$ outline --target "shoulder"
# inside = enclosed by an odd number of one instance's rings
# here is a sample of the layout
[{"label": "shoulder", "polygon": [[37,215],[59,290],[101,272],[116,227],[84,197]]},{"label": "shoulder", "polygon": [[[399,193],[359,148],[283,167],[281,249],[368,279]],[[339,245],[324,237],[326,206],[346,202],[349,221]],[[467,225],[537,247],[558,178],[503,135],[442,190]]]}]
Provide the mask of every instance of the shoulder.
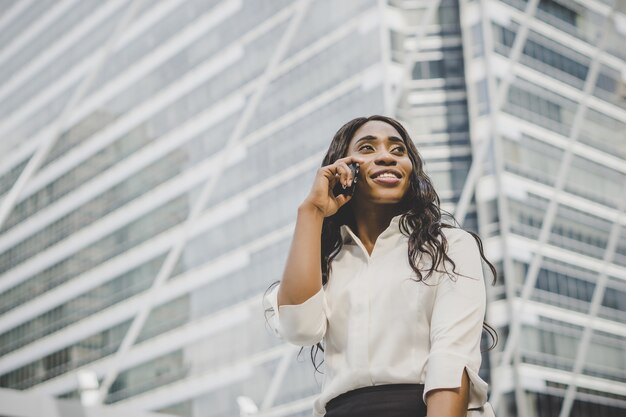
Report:
[{"label": "shoulder", "polygon": [[481,255],[478,242],[474,236],[466,230],[458,228],[442,228],[442,231],[445,235],[448,242],[448,246],[446,253],[451,260],[455,263],[455,269],[461,275],[475,279],[483,276],[482,269]]},{"label": "shoulder", "polygon": [[442,234],[445,236],[449,246],[456,245],[476,245],[476,240],[472,234],[465,230],[457,227],[449,228],[442,227],[441,230]]}]

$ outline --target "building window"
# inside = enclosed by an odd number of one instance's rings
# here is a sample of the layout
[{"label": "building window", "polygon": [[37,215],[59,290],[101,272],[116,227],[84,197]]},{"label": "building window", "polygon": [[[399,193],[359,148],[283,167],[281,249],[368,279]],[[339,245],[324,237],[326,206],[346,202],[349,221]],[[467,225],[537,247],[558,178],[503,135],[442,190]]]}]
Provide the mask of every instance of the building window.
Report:
[{"label": "building window", "polygon": [[566,7],[560,3],[553,0],[541,0],[538,5],[538,8],[543,11],[573,26],[577,26],[577,18],[578,16],[576,12]]},{"label": "building window", "polygon": [[444,78],[444,63],[442,59],[437,61],[426,61],[416,62],[413,69],[413,79],[423,79]]}]

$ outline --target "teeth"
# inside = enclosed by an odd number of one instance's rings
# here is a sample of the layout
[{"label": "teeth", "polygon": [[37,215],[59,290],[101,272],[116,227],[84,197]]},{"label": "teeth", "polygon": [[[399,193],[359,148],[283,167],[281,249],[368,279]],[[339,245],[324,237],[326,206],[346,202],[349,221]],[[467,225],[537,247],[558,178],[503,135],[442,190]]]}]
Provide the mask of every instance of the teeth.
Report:
[{"label": "teeth", "polygon": [[378,178],[386,177],[387,178],[398,178],[393,174],[389,173],[386,173],[379,175]]}]

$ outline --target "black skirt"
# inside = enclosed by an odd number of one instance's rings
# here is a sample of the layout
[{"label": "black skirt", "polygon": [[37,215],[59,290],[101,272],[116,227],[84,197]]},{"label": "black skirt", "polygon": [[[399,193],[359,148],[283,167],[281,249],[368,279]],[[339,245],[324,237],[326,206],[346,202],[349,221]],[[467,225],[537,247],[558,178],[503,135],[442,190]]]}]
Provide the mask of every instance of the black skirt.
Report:
[{"label": "black skirt", "polygon": [[392,384],[369,386],[356,389],[346,392],[330,400],[326,405],[325,417],[426,417],[427,410],[422,398],[424,388],[424,384],[413,384],[404,383],[400,384]]}]

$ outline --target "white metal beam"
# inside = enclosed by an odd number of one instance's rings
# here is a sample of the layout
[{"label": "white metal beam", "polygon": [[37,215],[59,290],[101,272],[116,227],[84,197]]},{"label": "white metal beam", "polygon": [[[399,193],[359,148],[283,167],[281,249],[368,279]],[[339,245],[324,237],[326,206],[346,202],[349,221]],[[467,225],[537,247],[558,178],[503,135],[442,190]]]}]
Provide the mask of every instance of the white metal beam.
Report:
[{"label": "white metal beam", "polygon": [[0,16],[0,30],[2,29],[18,16],[24,10],[29,7],[34,0],[21,0],[23,1],[14,2],[12,6],[6,11],[4,15]]},{"label": "white metal beam", "polygon": [[[518,348],[517,344],[521,331],[521,318],[524,313],[525,303],[530,297],[535,285],[544,255],[542,250],[549,238],[558,207],[558,197],[565,184],[573,156],[571,145],[564,151],[554,187],[554,191],[543,219],[538,241],[539,248],[534,254],[525,278],[520,299],[521,303],[519,309],[511,313],[512,320],[508,337],[498,367],[508,366],[514,353]],[[583,90],[583,98],[577,107],[569,138],[571,144],[576,142],[580,131],[580,127],[587,109],[586,101],[593,90],[596,82],[600,64],[598,58],[606,41],[607,25],[604,25],[604,29],[599,43],[594,52]],[[492,393],[492,404],[496,407],[503,393],[496,385]],[[506,281],[511,281],[512,275],[506,275],[510,278]],[[526,401],[522,398],[517,398],[517,401]],[[510,297],[516,297],[513,293]]]},{"label": "white metal beam", "polygon": [[[67,154],[43,169],[28,185],[18,201],[28,197],[70,170],[107,145],[120,138],[126,132],[140,122],[153,116],[157,110],[179,98],[182,90],[197,87],[199,81],[206,81],[211,73],[215,72],[215,68],[224,66],[224,62],[231,62],[233,57],[241,54],[245,45],[261,36],[269,30],[285,21],[291,15],[293,7],[289,6],[267,20],[261,25],[243,34],[243,36],[223,49],[221,54],[207,59],[200,67],[181,78],[179,84],[168,87],[157,95],[149,98],[133,111],[123,116],[113,124],[78,146]],[[354,17],[339,28],[315,41],[281,64],[274,75],[277,77],[285,73],[351,33],[361,27],[362,21],[371,18],[372,8]],[[219,11],[213,10],[203,21],[203,29],[207,29],[207,25],[228,15],[235,11],[228,9]],[[233,93],[247,94],[254,89],[260,79],[259,76],[240,88]],[[95,105],[103,104],[91,96],[88,101]],[[23,157],[33,150],[27,149],[23,151]],[[125,72],[120,76],[129,78],[129,74]],[[123,80],[122,85],[126,87],[128,80]],[[0,172],[4,165],[0,164]],[[177,42],[176,47],[182,47]],[[82,105],[80,111],[85,111]],[[221,101],[215,104],[220,105]]]},{"label": "white metal beam", "polygon": [[109,55],[111,49],[117,40],[120,34],[132,20],[138,10],[139,4],[146,0],[135,0],[128,8],[126,13],[118,25],[89,72],[81,82],[64,108],[59,118],[55,123],[51,133],[42,143],[30,160],[11,189],[2,201],[0,208],[0,228],[4,223],[8,216],[13,209],[18,199],[31,178],[43,163],[48,154],[65,128],[66,120],[77,104],[81,101],[83,97],[97,77],[101,69]]},{"label": "white metal beam", "polygon": [[297,349],[295,345],[287,344],[292,348],[286,349],[275,371],[274,377],[271,380],[260,408],[261,413],[262,412],[272,407],[281,386],[284,378],[293,360],[293,353]]},{"label": "white metal beam", "polygon": [[[621,232],[623,228],[617,220],[613,222],[609,236],[608,243],[603,258],[604,266],[599,275],[594,291],[587,318],[585,321],[583,333],[578,344],[575,362],[572,373],[573,377],[569,384],[564,397],[559,417],[569,417],[577,390],[577,382],[582,374],[589,349],[594,329],[593,325],[597,318],[598,314],[605,292],[608,276],[607,272],[608,266],[612,261],[618,244]],[[622,219],[626,218],[624,211],[626,207],[626,198],[622,198],[620,209]],[[625,182],[622,196],[626,196],[626,184]]]},{"label": "white metal beam", "polygon": [[281,344],[240,359],[233,363],[225,364],[214,371],[196,376],[190,377],[120,401],[110,406],[115,409],[119,404],[120,410],[129,407],[143,409],[160,409],[184,401],[189,400],[242,380],[249,378],[256,367],[281,358],[286,350],[292,350],[293,346]]},{"label": "white metal beam", "polygon": [[[67,302],[65,295],[67,290],[73,294],[81,293],[110,280],[144,260],[151,259],[172,244],[179,232],[178,228],[174,228],[146,242],[123,256],[119,256],[81,276],[76,282],[69,282],[45,296],[47,308]],[[64,330],[60,333],[46,337],[44,341],[39,341],[10,354],[0,358],[0,375],[28,363],[69,344],[98,331],[98,326],[103,325],[104,316],[97,315],[88,318],[75,325],[83,329],[80,337],[74,332],[78,330]],[[245,139],[245,144],[249,146],[292,124],[297,120],[357,88],[365,82],[368,73],[374,72],[378,68],[377,64],[338,84],[299,107],[275,120],[271,124],[256,130]],[[315,154],[305,160],[279,174],[275,175],[246,191],[233,196],[233,198],[252,198],[298,175],[317,165],[323,154]],[[262,248],[267,239],[260,239],[250,243],[250,251]],[[205,220],[199,220],[195,225],[193,232],[201,233],[204,229]],[[34,302],[28,308],[31,316],[42,310],[31,311],[37,308],[38,303]],[[207,213],[208,224],[212,223],[214,215]],[[89,325],[83,321],[95,320]],[[110,320],[109,313],[103,312],[109,318],[105,320]]]},{"label": "white metal beam", "polygon": [[[581,142],[570,144],[568,137],[546,128],[516,117],[507,113],[502,113],[500,117],[500,123],[507,128],[509,132],[516,132],[530,136],[535,139],[554,147],[564,150],[571,146],[574,154],[581,159],[585,159],[608,168],[622,174],[626,174],[626,164],[624,164],[624,158],[609,152]],[[624,133],[624,141],[626,141],[626,130]],[[612,132],[618,136],[621,132]]]},{"label": "white metal beam", "polygon": [[[217,114],[209,110],[198,115],[156,142],[109,169],[105,177],[97,177],[58,201],[45,208],[10,230],[0,237],[0,249],[16,244],[105,190],[118,183],[165,152],[178,144],[191,134],[211,122],[214,117],[222,116],[240,105],[243,95],[252,92],[261,78],[252,79],[251,81],[222,100],[216,103],[211,109],[220,109]],[[117,124],[97,135],[45,169],[26,187],[25,194],[32,193],[71,167],[79,163],[102,147],[103,143],[112,141],[127,130]],[[251,145],[266,137],[285,123],[286,120],[297,120],[307,109],[312,111],[340,96],[365,78],[366,71],[335,86],[287,113],[282,117],[243,139],[247,146]],[[356,30],[363,19],[372,14],[372,9],[357,16],[349,21],[339,29],[330,33],[288,59],[275,71],[274,76],[278,77],[316,54],[333,43]],[[0,290],[16,285],[44,267],[40,264],[33,270],[34,258],[0,275]],[[237,47],[230,52],[226,51],[217,58],[223,62],[231,62],[244,53]],[[137,115],[133,112],[118,121],[127,127],[132,126],[138,122],[126,119],[136,117],[142,120],[143,116]],[[216,69],[209,66],[202,69],[202,74],[193,73],[198,77],[205,77]],[[250,39],[261,32],[254,29],[243,36]],[[282,12],[272,18],[271,26],[285,19],[275,20]],[[69,248],[64,248],[61,252],[66,253]]]},{"label": "white metal beam", "polygon": [[[24,64],[19,71],[6,78],[0,86],[0,101],[10,95],[43,70],[49,65],[61,54],[83,39],[94,27],[98,27],[102,22],[109,18],[127,3],[127,0],[116,0],[105,3],[79,22],[76,26],[67,30],[57,41],[46,45],[45,49],[30,61]],[[73,66],[73,69],[65,73],[49,85],[45,85],[30,98],[7,111],[0,119],[0,134],[5,135],[9,129],[20,125],[28,115],[47,103],[41,99],[45,97],[50,99],[57,96],[72,85],[80,81],[81,77],[87,73],[93,67],[93,63],[98,57],[101,50],[94,52],[78,64]]]},{"label": "white metal beam", "polygon": [[77,400],[71,400],[59,399],[38,393],[34,393],[14,390],[4,388],[0,388],[0,414],[13,417],[39,417],[43,416],[50,417],[118,417],[122,415],[137,417],[175,417],[168,414],[150,412],[128,407],[119,407],[113,408],[109,406],[84,407]]},{"label": "white metal beam", "polygon": [[[34,317],[46,310],[68,301],[72,297],[110,280],[117,274],[123,273],[126,267],[130,268],[137,265],[129,261],[124,265],[123,257],[119,256],[108,261],[102,265],[84,273],[79,277],[51,291],[41,299],[25,304],[12,312],[0,318],[0,329],[7,329],[12,326]],[[368,73],[377,71],[376,64],[330,88],[296,108],[268,124],[254,131],[241,141],[245,146],[249,147],[269,137],[274,133],[341,97],[357,88],[365,82]],[[0,284],[10,277],[13,285],[28,279],[32,275],[66,256],[63,245],[56,249],[50,249],[43,253],[53,250],[57,252],[54,256],[50,255],[50,259],[46,258],[45,262],[30,260],[19,267],[12,269],[10,275],[3,275],[0,279]],[[324,155],[313,155],[298,165],[270,178],[262,183],[233,197],[244,197],[252,198],[260,192],[281,181],[287,180],[300,172],[319,163],[319,158]],[[127,260],[131,259],[140,262],[158,254],[161,247],[162,238],[167,239],[166,235],[177,233],[178,228],[174,228],[142,244],[125,255]],[[198,167],[198,171],[191,171],[190,175],[200,175],[205,169]],[[213,157],[219,159],[228,154],[221,152]],[[123,217],[127,206],[120,212],[113,212]],[[210,166],[214,162],[210,161],[205,162]],[[151,248],[146,254],[146,245]],[[97,226],[100,222],[96,222],[93,226]],[[89,234],[93,232],[81,232]],[[172,185],[167,183],[163,186]]]},{"label": "white metal beam", "polygon": [[[104,401],[111,386],[119,374],[119,364],[123,356],[134,343],[147,319],[152,307],[151,297],[170,276],[182,252],[196,221],[203,211],[217,181],[223,171],[224,160],[220,160],[217,165],[217,175],[212,176],[202,189],[191,209],[179,238],[168,254],[151,287],[145,294],[148,300],[134,319],[113,359],[113,363],[104,378],[100,387],[100,402]],[[293,38],[310,4],[310,0],[299,0],[292,19],[271,56],[265,71],[255,90],[247,103],[233,132],[226,144],[226,154],[235,148],[243,135],[253,116],[276,70],[286,54]]]},{"label": "white metal beam", "polygon": [[[241,0],[226,0],[198,18],[195,23],[186,28],[127,68],[119,75],[91,93],[68,117],[66,123],[71,126],[100,107],[147,73],[160,65],[190,43],[239,10],[241,4]],[[24,122],[31,113],[45,105],[75,83],[93,67],[93,62],[98,60],[106,47],[106,45],[75,64],[68,72],[23,105],[0,124],[0,135],[5,135],[12,128]],[[17,75],[19,79],[0,85],[0,99],[27,79],[30,75],[43,67],[59,53],[69,47],[97,22],[107,17],[118,9],[120,4],[118,0],[107,3],[76,29],[76,33],[71,32],[64,37],[62,42],[57,43]],[[112,52],[118,50],[129,43],[178,5],[178,2],[167,2],[158,5],[144,15],[127,30],[122,35],[112,48]],[[28,143],[41,143],[54,129],[54,124],[44,127],[34,134]],[[0,166],[0,173],[5,167],[3,162]],[[280,16],[276,16],[280,21]]]},{"label": "white metal beam", "polygon": [[[589,56],[594,54],[595,45],[587,42],[561,30],[539,19],[534,19],[528,23],[530,29],[543,35],[584,55]],[[598,57],[599,61],[604,65],[608,66],[620,72],[626,70],[626,63],[621,59],[603,50]],[[513,7],[506,6],[508,10],[508,14],[517,21],[523,20],[523,12]],[[616,6],[619,5],[620,0],[616,0]]]},{"label": "white metal beam", "polygon": [[[415,34],[415,39],[416,49],[411,51],[411,53],[415,53],[419,51],[422,46],[422,42],[426,35],[426,30],[430,24],[433,24],[442,0],[432,0],[427,3],[426,9],[420,23],[417,27]],[[402,83],[405,84],[412,79],[412,75],[413,61],[409,59],[405,59],[403,66],[403,78]],[[402,98],[402,91],[406,88],[401,85],[398,88],[397,94],[395,98],[395,102],[392,108],[394,114],[401,105],[400,101]]]},{"label": "white metal beam", "polygon": [[[489,138],[482,138],[485,143],[491,142],[493,152],[491,161],[495,168],[495,179],[497,186],[497,206],[501,238],[503,242],[503,266],[505,279],[505,290],[508,302],[509,317],[514,321],[520,318],[514,312],[515,282],[513,278],[515,273],[512,260],[509,254],[508,244],[510,232],[509,210],[505,190],[502,183],[502,174],[505,172],[501,136],[498,130],[498,116],[506,100],[513,77],[506,78],[500,81],[500,86],[496,82],[496,75],[493,71],[493,58],[495,54],[494,50],[491,24],[491,17],[482,19],[482,29],[485,42],[484,52],[486,59],[486,67],[489,102],[493,104],[490,114],[490,127]],[[534,16],[539,2],[538,0],[530,0],[527,5],[523,15],[525,19],[517,30],[509,57],[509,65],[507,73],[511,74],[519,62],[528,37],[529,30],[528,23]],[[528,416],[527,404],[519,373],[519,366],[521,362],[519,348],[516,344],[513,354],[513,369],[514,391],[518,415]],[[484,17],[491,16],[486,1],[481,2]],[[497,409],[498,405],[497,400],[492,402],[493,407]],[[483,166],[481,157],[479,168]]]},{"label": "white metal beam", "polygon": [[[240,301],[221,310],[213,312],[194,321],[175,328],[159,335],[134,345],[123,358],[120,369],[122,371],[128,370],[172,352],[183,350],[195,344],[210,340],[226,330],[238,326],[246,325],[250,320],[259,319],[256,315],[261,297],[257,295]],[[77,368],[73,369],[54,378],[43,382],[32,387],[28,391],[41,393],[55,396],[75,390],[79,388],[77,376],[81,371],[88,370],[94,373],[100,377],[105,375],[112,363],[113,357],[107,356]]]},{"label": "white metal beam", "polygon": [[34,22],[29,25],[26,29],[13,39],[0,50],[0,66],[18,51],[28,48],[27,43],[40,34],[59,17],[61,16],[76,3],[76,0],[64,0],[55,4]]}]

